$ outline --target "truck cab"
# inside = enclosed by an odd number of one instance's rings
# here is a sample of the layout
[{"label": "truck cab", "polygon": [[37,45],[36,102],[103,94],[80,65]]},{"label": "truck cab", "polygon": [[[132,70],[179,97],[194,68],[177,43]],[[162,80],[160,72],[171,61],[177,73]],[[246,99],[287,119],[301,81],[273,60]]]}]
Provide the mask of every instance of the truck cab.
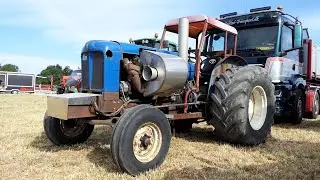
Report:
[{"label": "truck cab", "polygon": [[302,114],[306,113],[305,109],[306,105],[307,79],[308,69],[305,65],[308,60],[308,48],[303,48],[307,45],[309,37],[307,29],[303,29],[302,24],[299,20],[291,15],[284,13],[281,6],[274,10],[269,6],[266,7],[251,9],[249,13],[240,15],[236,12],[221,15],[220,18],[221,21],[234,27],[238,30],[237,54],[246,60],[248,64],[257,65],[264,67],[268,70],[276,89],[275,94],[277,98],[276,103],[276,119],[288,116],[296,123],[302,122]]}]

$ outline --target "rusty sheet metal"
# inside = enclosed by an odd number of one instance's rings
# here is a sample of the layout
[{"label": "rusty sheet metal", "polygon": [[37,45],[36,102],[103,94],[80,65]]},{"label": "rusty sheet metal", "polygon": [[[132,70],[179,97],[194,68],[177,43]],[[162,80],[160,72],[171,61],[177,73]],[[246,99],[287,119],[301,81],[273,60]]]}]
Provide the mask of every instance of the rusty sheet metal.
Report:
[{"label": "rusty sheet metal", "polygon": [[94,113],[94,109],[93,111],[92,106],[70,106],[68,107],[68,111],[67,118],[69,119],[78,118],[95,117],[96,115]]},{"label": "rusty sheet metal", "polygon": [[104,100],[106,101],[111,100],[119,100],[119,93],[117,92],[109,92],[107,93],[102,93],[103,99]]},{"label": "rusty sheet metal", "polygon": [[117,92],[113,92],[111,93],[104,93],[102,94],[103,98],[100,98],[99,101],[99,111],[107,113],[114,112],[120,108],[123,104],[123,103],[119,98],[119,93]]},{"label": "rusty sheet metal", "polygon": [[199,119],[203,117],[203,114],[201,112],[197,112],[195,113],[186,113],[176,114],[172,114],[172,119],[170,117],[170,120],[181,120],[194,119]]},{"label": "rusty sheet metal", "polygon": [[110,100],[112,101],[101,101],[99,107],[100,107],[100,111],[103,112],[108,113],[117,111],[123,104],[122,101],[116,101]]}]

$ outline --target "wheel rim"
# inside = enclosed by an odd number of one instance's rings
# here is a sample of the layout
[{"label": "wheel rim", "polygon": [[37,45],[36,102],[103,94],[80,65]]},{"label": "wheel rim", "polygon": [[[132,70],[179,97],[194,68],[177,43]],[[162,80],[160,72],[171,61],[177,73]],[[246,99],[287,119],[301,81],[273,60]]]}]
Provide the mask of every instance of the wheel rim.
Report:
[{"label": "wheel rim", "polygon": [[60,127],[63,133],[67,136],[71,137],[75,137],[79,135],[83,132],[86,127],[86,125],[84,121],[83,120],[73,119],[71,120],[60,120]]},{"label": "wheel rim", "polygon": [[152,123],[146,123],[141,126],[140,127],[136,133],[133,140],[133,151],[136,158],[141,162],[149,162],[153,160],[156,157],[160,150],[162,143],[162,134],[160,129],[156,124]]},{"label": "wheel rim", "polygon": [[250,97],[249,101],[248,110],[248,116],[251,127],[255,130],[259,130],[264,124],[267,112],[267,98],[266,94],[264,90],[261,86],[255,86],[253,90]]}]

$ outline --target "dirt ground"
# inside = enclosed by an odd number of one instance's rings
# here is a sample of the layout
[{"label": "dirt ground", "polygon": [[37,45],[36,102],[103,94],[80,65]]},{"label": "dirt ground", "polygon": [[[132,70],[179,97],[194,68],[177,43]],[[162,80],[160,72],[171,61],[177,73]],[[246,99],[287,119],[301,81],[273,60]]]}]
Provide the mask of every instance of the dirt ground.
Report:
[{"label": "dirt ground", "polygon": [[178,137],[173,137],[169,153],[163,165],[158,169],[139,176],[135,178],[120,172],[113,163],[109,147],[111,128],[104,126],[96,126],[93,134],[85,144],[68,147],[56,147],[47,139],[43,131],[43,116],[46,109],[46,97],[37,95],[0,95],[0,179],[102,179],[230,179],[320,179],[320,121],[313,121],[307,120],[299,125],[284,124],[280,125],[274,125],[271,136],[264,145],[256,147],[236,147],[219,142],[212,134],[210,127],[203,125],[194,127],[191,133],[178,135]]}]

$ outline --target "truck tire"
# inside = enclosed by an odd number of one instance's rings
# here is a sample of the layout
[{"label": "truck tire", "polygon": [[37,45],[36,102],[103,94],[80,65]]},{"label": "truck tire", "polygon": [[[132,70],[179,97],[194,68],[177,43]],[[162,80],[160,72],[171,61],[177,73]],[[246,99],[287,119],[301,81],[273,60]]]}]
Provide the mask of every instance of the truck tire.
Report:
[{"label": "truck tire", "polygon": [[159,167],[163,162],[169,150],[171,138],[171,131],[169,122],[164,113],[158,109],[148,105],[139,105],[125,111],[123,115],[118,120],[113,131],[111,143],[111,151],[114,162],[120,169],[134,176],[149,170]]},{"label": "truck tire", "polygon": [[11,94],[18,94],[20,92],[17,90],[13,90],[12,89]]},{"label": "truck tire", "polygon": [[229,69],[218,78],[213,86],[213,91],[210,95],[212,102],[211,106],[209,108],[209,113],[210,117],[208,124],[214,125],[216,136],[223,140],[233,144],[237,144],[250,146],[257,145],[264,142],[267,139],[268,135],[271,131],[271,127],[274,122],[273,118],[274,114],[275,104],[274,87],[267,71],[263,68],[256,66],[246,66]]},{"label": "truck tire", "polygon": [[81,120],[62,120],[45,115],[44,120],[44,127],[45,133],[49,140],[56,145],[71,145],[85,142],[90,136],[92,133],[95,125],[91,125],[80,119]]},{"label": "truck tire", "polygon": [[292,124],[299,124],[301,123],[303,119],[304,109],[305,106],[303,105],[305,104],[304,95],[301,89],[296,89],[293,93],[293,103],[292,101],[293,106],[291,116],[288,118],[292,120]]},{"label": "truck tire", "polygon": [[318,92],[315,92],[314,100],[313,103],[312,108],[312,112],[308,113],[306,113],[306,118],[311,119],[316,119],[318,118],[319,110],[319,96]]}]

